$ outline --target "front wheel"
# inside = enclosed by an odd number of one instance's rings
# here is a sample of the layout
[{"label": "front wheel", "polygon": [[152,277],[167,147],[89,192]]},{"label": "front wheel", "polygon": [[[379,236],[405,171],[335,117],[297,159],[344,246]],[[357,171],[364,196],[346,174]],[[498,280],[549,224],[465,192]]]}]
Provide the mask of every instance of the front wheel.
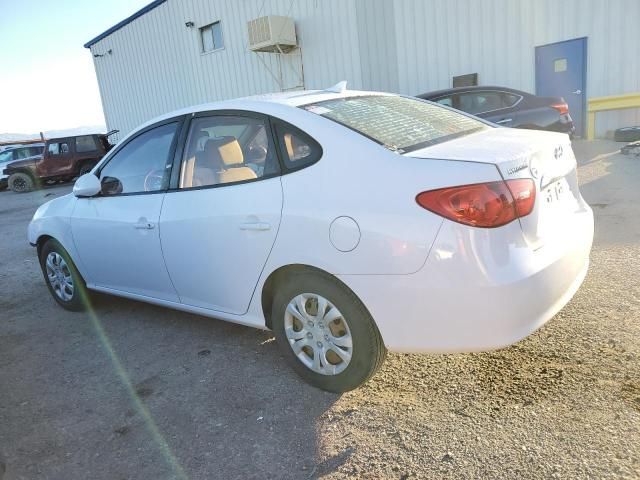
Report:
[{"label": "front wheel", "polygon": [[40,253],[40,263],[47,286],[55,301],[64,308],[73,311],[78,311],[85,310],[88,305],[88,300],[85,282],[68,254],[61,244],[54,239],[50,239],[43,246]]},{"label": "front wheel", "polygon": [[289,363],[304,380],[319,388],[338,393],[352,390],[369,380],[381,366],[386,356],[386,350],[379,332],[372,318],[360,300],[345,286],[329,275],[318,272],[297,272],[292,274],[278,286],[272,307],[272,324],[276,339]]},{"label": "front wheel", "polygon": [[25,173],[20,172],[11,174],[8,180],[8,186],[13,192],[20,193],[30,192],[34,187],[34,182],[31,176]]}]

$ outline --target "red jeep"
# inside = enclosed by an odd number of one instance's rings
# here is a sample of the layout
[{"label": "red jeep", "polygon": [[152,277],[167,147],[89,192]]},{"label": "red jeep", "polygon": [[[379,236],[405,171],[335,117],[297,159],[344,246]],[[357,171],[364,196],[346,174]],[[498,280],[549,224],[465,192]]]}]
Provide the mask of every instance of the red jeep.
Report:
[{"label": "red jeep", "polygon": [[8,164],[4,170],[4,175],[9,175],[8,182],[8,187],[15,192],[27,192],[44,184],[60,181],[69,181],[90,171],[96,164],[113,146],[108,142],[108,137],[118,131],[112,131],[106,134],[94,134],[51,139],[46,140],[43,154],[27,158]]}]

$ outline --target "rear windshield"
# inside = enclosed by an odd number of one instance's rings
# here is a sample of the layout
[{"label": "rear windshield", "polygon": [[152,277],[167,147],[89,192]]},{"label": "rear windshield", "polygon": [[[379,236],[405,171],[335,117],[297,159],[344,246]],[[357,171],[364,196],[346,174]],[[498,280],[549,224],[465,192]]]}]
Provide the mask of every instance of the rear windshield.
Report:
[{"label": "rear windshield", "polygon": [[489,128],[486,124],[469,117],[418,99],[399,96],[361,96],[329,100],[305,105],[301,108],[334,121],[360,133],[391,150],[401,153],[406,153],[478,131]]}]

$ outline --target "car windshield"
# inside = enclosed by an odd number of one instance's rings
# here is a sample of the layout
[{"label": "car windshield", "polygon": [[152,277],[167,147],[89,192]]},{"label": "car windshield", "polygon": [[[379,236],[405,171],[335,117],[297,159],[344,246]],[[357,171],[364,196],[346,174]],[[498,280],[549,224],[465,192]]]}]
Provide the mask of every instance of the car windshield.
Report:
[{"label": "car windshield", "polygon": [[301,106],[306,110],[332,120],[360,133],[391,150],[402,154],[488,128],[486,124],[472,118],[421,100],[402,96],[359,96],[324,101]]}]

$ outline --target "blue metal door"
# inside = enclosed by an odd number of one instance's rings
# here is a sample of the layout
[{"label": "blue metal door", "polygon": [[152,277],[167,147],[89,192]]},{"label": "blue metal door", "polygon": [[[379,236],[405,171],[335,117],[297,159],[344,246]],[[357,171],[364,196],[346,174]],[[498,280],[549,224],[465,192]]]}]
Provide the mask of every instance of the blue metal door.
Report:
[{"label": "blue metal door", "polygon": [[584,130],[586,103],[586,68],[587,38],[580,38],[552,44],[536,47],[536,94],[540,96],[554,96],[563,97],[569,106],[569,111],[576,128],[575,135],[584,137]]}]

